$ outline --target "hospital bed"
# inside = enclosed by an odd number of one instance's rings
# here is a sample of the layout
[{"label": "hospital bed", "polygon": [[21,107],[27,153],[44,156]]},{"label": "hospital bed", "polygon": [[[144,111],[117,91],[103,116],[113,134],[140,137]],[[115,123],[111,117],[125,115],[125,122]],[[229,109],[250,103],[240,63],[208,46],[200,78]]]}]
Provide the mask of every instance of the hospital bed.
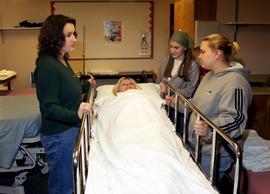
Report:
[{"label": "hospital bed", "polygon": [[[133,187],[127,193],[131,193],[136,189],[141,187],[147,190],[147,186],[141,184],[141,182],[147,182],[149,187],[158,187],[168,181],[168,187],[165,186],[166,192],[157,191],[161,193],[175,193],[166,190],[170,187],[178,187],[174,184],[181,184],[181,187],[187,189],[185,193],[217,193],[214,183],[215,178],[214,175],[216,156],[217,136],[219,136],[231,145],[234,150],[236,159],[234,175],[234,181],[233,194],[238,193],[239,178],[239,174],[241,166],[241,160],[242,154],[239,145],[225,134],[209,120],[186,99],[178,92],[168,84],[169,91],[174,93],[177,97],[175,102],[177,110],[180,102],[184,105],[184,133],[182,138],[175,133],[175,128],[177,124],[175,122],[172,130],[174,135],[170,136],[169,129],[164,135],[161,129],[159,142],[169,137],[173,141],[166,142],[175,142],[175,146],[179,149],[181,160],[185,168],[178,174],[172,174],[176,177],[183,172],[187,169],[191,172],[191,181],[183,181],[190,178],[185,175],[181,180],[175,179],[171,183],[166,173],[170,171],[177,171],[170,162],[169,155],[166,167],[158,168],[159,173],[153,170],[154,176],[149,175],[148,170],[151,171],[153,161],[163,161],[160,158],[141,164],[146,166],[146,172],[139,167],[140,163],[140,159],[145,160],[151,156],[152,152],[142,154],[136,152],[135,156],[129,156],[123,159],[128,162],[123,164],[121,153],[119,158],[111,153],[118,149],[119,144],[124,144],[130,146],[129,142],[124,142],[125,137],[121,137],[122,133],[131,137],[131,141],[135,142],[130,149],[137,149],[136,146],[140,146],[136,137],[142,135],[147,136],[146,131],[151,130],[150,128],[140,133],[133,133],[138,129],[131,131],[127,128],[121,132],[117,132],[119,125],[114,133],[110,134],[110,131],[106,131],[103,135],[112,135],[113,138],[108,141],[121,141],[115,146],[115,150],[110,148],[113,144],[107,145],[103,139],[102,132],[102,128],[107,128],[111,125],[114,125],[114,121],[118,121],[120,119],[113,116],[113,121],[102,123],[101,120],[110,121],[108,115],[117,115],[117,111],[125,109],[127,103],[114,110],[111,114],[102,112],[110,109],[106,106],[102,109],[102,105],[111,104],[115,97],[111,93],[112,89],[111,85],[97,87],[97,91],[94,87],[89,94],[89,101],[94,107],[90,113],[84,115],[81,128],[73,154],[73,174],[74,194],[93,193],[122,193],[118,189],[123,189],[120,187]],[[196,146],[195,153],[189,152],[186,146],[187,116],[192,109],[192,114],[196,114],[198,119],[205,120],[213,129],[213,145],[210,175],[208,176],[202,169],[198,163],[201,150],[199,143]],[[140,84],[142,91],[152,96],[150,98],[155,98],[159,95],[158,86],[152,83]],[[118,169],[111,170],[111,165],[116,161],[116,166],[131,175],[123,176],[124,172],[118,172]],[[137,184],[127,185],[132,182],[134,177],[148,177],[148,180],[133,182]],[[129,123],[131,127],[138,124],[127,117],[123,117],[127,119],[123,123]],[[134,98],[134,102],[128,102],[135,107],[142,104]],[[135,109],[135,113],[134,117],[143,117],[142,114]],[[169,120],[166,114],[163,118],[158,118],[166,123]],[[104,161],[104,156],[111,158],[110,162]],[[116,190],[110,191],[116,185],[120,183]],[[151,179],[155,179],[155,184],[151,185]],[[164,110],[164,100],[160,108]],[[164,115],[161,110],[157,116]],[[121,152],[125,153],[125,149],[120,148]],[[150,137],[146,142],[153,140]],[[110,172],[117,171],[116,175]],[[197,181],[199,185],[192,184]],[[107,168],[112,171],[104,171]],[[138,161],[138,165],[133,161]],[[175,112],[176,118],[178,111]],[[108,155],[107,148],[110,150]],[[129,130],[129,133],[124,131]],[[115,137],[115,134],[120,135]],[[110,182],[107,185],[106,181]],[[160,146],[158,142],[157,146]],[[93,190],[98,192],[92,192]],[[140,193],[146,190],[142,190]],[[110,178],[113,177],[117,179]]]},{"label": "hospital bed", "polygon": [[0,175],[4,176],[7,174],[15,174],[14,182],[10,185],[0,185],[0,193],[24,194],[24,190],[23,183],[27,180],[27,175],[30,171],[30,170],[39,165],[42,173],[47,173],[49,169],[47,164],[44,160],[45,152],[40,143],[39,130],[41,122],[37,98],[35,94],[29,90],[24,93],[21,89],[19,92],[13,91],[10,95],[0,96],[0,151],[1,155],[0,160]]}]

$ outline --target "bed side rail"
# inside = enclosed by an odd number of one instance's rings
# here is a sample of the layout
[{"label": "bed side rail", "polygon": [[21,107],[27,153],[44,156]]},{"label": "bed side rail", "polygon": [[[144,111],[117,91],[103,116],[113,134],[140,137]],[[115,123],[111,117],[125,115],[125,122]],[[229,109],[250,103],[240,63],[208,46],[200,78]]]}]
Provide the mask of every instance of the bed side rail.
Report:
[{"label": "bed side rail", "polygon": [[[91,110],[89,113],[85,113],[83,114],[81,126],[77,139],[73,152],[73,159],[72,163],[73,167],[73,188],[74,194],[83,194],[85,189],[86,182],[88,170],[88,163],[90,148],[91,129],[93,113]],[[95,93],[96,92],[94,87],[90,87],[87,98],[87,102],[89,102],[92,107],[94,101]]]},{"label": "bed side rail", "polygon": [[[204,173],[213,186],[214,184],[214,177],[215,165],[217,150],[217,134],[232,147],[235,155],[236,161],[235,168],[233,193],[235,194],[238,193],[240,177],[240,171],[242,162],[242,154],[241,149],[238,143],[231,138],[212,122],[201,113],[193,104],[177,91],[169,84],[165,82],[168,88],[168,95],[175,94],[175,105],[174,124],[176,128],[178,123],[177,121],[179,109],[179,103],[183,104],[184,110],[183,137],[179,136],[186,148],[187,143],[188,119],[188,115],[190,111],[196,116],[197,120],[202,120],[208,123],[209,126],[213,129],[212,148],[211,159],[210,170],[210,174],[209,176]],[[200,136],[196,135],[197,143],[195,146],[195,153],[192,153],[190,149],[187,149],[195,161],[197,165],[199,161],[199,157],[201,153],[200,144]],[[168,112],[169,110],[171,108],[168,108]]]}]

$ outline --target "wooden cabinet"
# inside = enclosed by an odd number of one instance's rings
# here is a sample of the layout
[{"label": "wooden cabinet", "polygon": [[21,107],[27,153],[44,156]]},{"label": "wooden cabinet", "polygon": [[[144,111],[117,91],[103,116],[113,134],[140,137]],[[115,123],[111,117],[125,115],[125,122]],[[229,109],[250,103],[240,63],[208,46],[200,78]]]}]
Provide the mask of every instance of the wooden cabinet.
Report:
[{"label": "wooden cabinet", "polygon": [[195,34],[195,20],[204,21],[216,21],[217,4],[217,0],[186,0],[174,0],[174,31],[178,31],[180,29],[187,32],[194,40]]},{"label": "wooden cabinet", "polygon": [[217,0],[195,0],[195,20],[204,21],[216,21],[217,5]]},{"label": "wooden cabinet", "polygon": [[270,94],[268,95],[256,95],[256,93],[253,97],[253,99],[248,111],[248,118],[247,127],[245,128],[256,129],[259,135],[265,139],[270,139]]},{"label": "wooden cabinet", "polygon": [[181,30],[187,32],[194,40],[194,0],[174,0],[174,31],[176,31]]}]

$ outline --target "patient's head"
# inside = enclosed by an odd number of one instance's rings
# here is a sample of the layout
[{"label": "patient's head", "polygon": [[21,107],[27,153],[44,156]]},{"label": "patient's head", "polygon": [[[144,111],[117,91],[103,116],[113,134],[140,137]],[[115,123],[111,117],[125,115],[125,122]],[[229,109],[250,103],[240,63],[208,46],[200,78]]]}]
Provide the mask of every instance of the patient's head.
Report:
[{"label": "patient's head", "polygon": [[112,91],[115,96],[116,96],[118,92],[123,92],[130,89],[141,89],[139,85],[137,85],[136,81],[131,78],[125,77],[123,77],[119,79],[115,86],[114,86]]}]

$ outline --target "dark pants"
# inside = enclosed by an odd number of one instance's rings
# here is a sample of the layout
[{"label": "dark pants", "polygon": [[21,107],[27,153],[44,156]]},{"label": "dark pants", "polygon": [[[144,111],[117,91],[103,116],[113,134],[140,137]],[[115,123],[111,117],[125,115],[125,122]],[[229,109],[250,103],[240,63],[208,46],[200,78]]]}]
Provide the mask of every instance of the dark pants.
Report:
[{"label": "dark pants", "polygon": [[48,184],[48,194],[73,194],[72,163],[72,157],[73,149],[75,144],[79,129],[77,128],[72,128],[62,133],[53,135],[41,135],[41,141],[46,153],[46,155],[50,169],[50,172]]},{"label": "dark pants", "polygon": [[[183,137],[183,133],[184,121],[184,114],[179,112],[178,111],[178,116],[177,121],[178,119],[178,124],[176,128],[176,132],[181,136]],[[174,119],[175,109],[171,108],[170,108],[169,112],[169,116],[170,120],[174,123]]]},{"label": "dark pants", "polygon": [[[216,169],[217,172],[215,178],[216,178],[215,184],[217,187],[220,183],[225,174],[230,170],[234,162],[233,158],[230,156],[217,156],[216,160],[217,164]],[[210,155],[206,155],[202,154],[201,159],[201,165],[203,169],[207,174],[209,177],[210,173],[210,165],[211,157]]]},{"label": "dark pants", "polygon": [[[218,154],[216,157],[215,164],[216,171],[215,169],[214,180],[215,180],[214,185],[218,187],[216,188],[219,188],[223,178],[225,174],[227,174],[231,169],[235,161],[235,159],[233,155],[230,155],[232,153],[228,152],[227,153],[228,155],[222,155]],[[211,156],[212,155],[207,154],[201,153],[199,163],[204,171],[209,177],[210,175]],[[195,153],[195,149],[194,145],[189,142],[188,143],[188,148],[191,152]]]}]

